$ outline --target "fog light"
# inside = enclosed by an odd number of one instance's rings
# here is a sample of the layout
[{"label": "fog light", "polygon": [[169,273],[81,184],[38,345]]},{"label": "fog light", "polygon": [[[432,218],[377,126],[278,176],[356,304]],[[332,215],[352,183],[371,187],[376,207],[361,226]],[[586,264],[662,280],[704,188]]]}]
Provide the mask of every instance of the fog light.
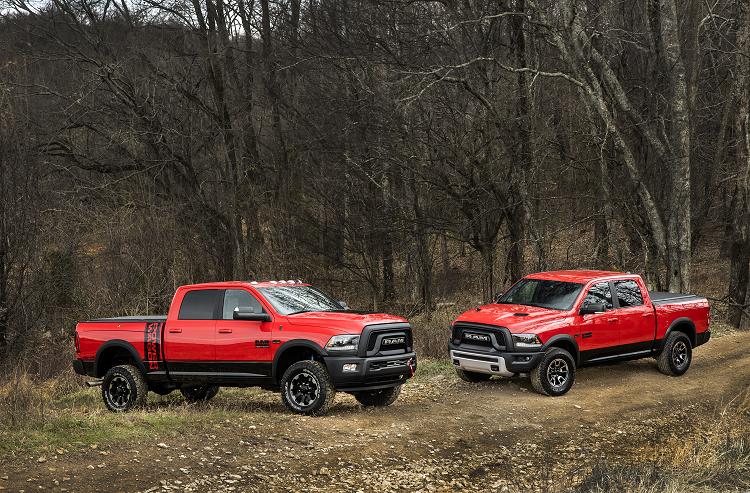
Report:
[{"label": "fog light", "polygon": [[343,368],[343,372],[356,372],[358,368],[358,364],[354,363],[350,363],[348,364],[344,364],[342,370]]},{"label": "fog light", "polygon": [[459,366],[460,366],[460,363],[458,359],[454,359],[453,362],[454,365]]},{"label": "fog light", "polygon": [[499,366],[497,365],[491,365],[491,371],[498,372],[499,370]]}]

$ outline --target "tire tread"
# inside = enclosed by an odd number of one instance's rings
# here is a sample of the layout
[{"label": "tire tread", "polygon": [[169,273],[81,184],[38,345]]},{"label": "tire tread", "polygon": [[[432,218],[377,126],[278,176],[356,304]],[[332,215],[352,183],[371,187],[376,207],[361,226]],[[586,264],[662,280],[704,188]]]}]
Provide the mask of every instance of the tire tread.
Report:
[{"label": "tire tread", "polygon": [[132,409],[139,408],[145,406],[147,398],[148,387],[144,377],[140,370],[134,365],[129,364],[125,365],[118,365],[111,368],[107,371],[104,377],[105,382],[108,376],[114,372],[119,372],[124,373],[135,383],[135,399],[129,406],[124,409],[120,410],[110,408],[107,403],[104,386],[102,384],[102,398],[106,406],[110,411],[117,412],[126,412]]},{"label": "tire tread", "polygon": [[[543,395],[552,396],[560,396],[566,394],[575,383],[576,371],[575,361],[572,356],[567,350],[557,347],[553,347],[546,351],[544,356],[537,366],[532,369],[530,373],[530,379],[532,387],[535,391]],[[569,378],[571,382],[569,387],[563,393],[552,393],[547,386],[547,382],[544,374],[548,362],[557,355],[562,356],[568,359],[569,369],[571,374]]]},{"label": "tire tread", "polygon": [[692,344],[688,336],[682,332],[676,332],[671,332],[664,342],[664,344],[661,352],[656,359],[658,370],[662,373],[669,376],[680,376],[685,373],[689,369],[692,358],[692,354],[690,354],[690,360],[687,367],[684,372],[681,373],[675,372],[672,366],[671,355],[671,348],[678,339],[684,338],[692,353]]},{"label": "tire tread", "polygon": [[[280,383],[282,401],[286,408],[295,413],[308,415],[317,416],[326,414],[332,405],[334,401],[336,393],[330,376],[324,364],[320,362],[311,360],[305,360],[294,363],[285,371]],[[325,392],[325,399],[320,405],[306,411],[300,411],[294,408],[292,404],[287,399],[285,389],[287,381],[293,373],[301,369],[306,369],[315,374],[322,386],[321,391]]]}]

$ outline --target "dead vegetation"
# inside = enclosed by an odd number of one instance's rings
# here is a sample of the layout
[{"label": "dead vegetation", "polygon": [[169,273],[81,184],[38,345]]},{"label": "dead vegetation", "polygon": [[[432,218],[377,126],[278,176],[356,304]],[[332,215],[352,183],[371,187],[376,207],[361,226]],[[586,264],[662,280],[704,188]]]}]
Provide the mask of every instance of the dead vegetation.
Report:
[{"label": "dead vegetation", "polygon": [[572,488],[575,493],[601,493],[616,492],[651,493],[663,492],[670,493],[687,492],[700,493],[714,491],[747,491],[750,486],[750,397],[750,390],[739,395],[729,404],[712,415],[707,416],[704,424],[691,432],[686,431],[649,449],[643,449],[642,456],[626,462],[603,462],[596,465],[580,484]]}]

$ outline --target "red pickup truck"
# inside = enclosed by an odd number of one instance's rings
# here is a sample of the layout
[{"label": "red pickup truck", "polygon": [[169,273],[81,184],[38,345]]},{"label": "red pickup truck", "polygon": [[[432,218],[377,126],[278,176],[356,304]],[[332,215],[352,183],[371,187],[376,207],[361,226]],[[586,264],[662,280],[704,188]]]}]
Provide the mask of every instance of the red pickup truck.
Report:
[{"label": "red pickup truck", "polygon": [[648,357],[656,358],[659,370],[668,375],[679,376],[688,370],[692,357],[692,349],[707,342],[710,337],[710,317],[708,301],[704,298],[686,294],[649,292],[640,276],[616,272],[574,270],[537,273],[523,278],[493,303],[465,312],[453,323],[449,351],[459,376],[465,381],[476,382],[488,380],[492,375],[511,376],[518,374],[529,374],[533,388],[540,393],[553,396],[563,395],[573,386],[577,366]]},{"label": "red pickup truck", "polygon": [[176,292],[167,316],[118,317],[79,322],[76,328],[74,369],[79,374],[99,378],[105,405],[112,411],[125,411],[144,403],[148,390],[164,395],[178,388],[188,401],[202,401],[212,398],[222,386],[245,387],[254,386],[281,391],[282,401],[291,411],[304,414],[324,414],[333,401],[336,391],[349,392],[364,406],[387,406],[397,399],[402,385],[417,370],[411,328],[404,318],[384,314],[356,312],[310,285],[297,281],[269,281],[265,282],[222,282],[182,286]]}]

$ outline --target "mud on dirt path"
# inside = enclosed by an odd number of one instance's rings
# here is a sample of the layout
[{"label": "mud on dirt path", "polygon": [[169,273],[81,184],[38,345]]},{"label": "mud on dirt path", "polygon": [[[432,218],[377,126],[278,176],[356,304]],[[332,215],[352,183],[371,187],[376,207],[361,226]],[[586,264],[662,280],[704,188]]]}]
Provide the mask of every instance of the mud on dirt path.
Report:
[{"label": "mud on dirt path", "polygon": [[742,334],[729,334],[695,350],[692,368],[681,379],[660,375],[653,359],[580,369],[572,392],[557,399],[534,394],[526,379],[496,380],[481,384],[466,384],[447,372],[421,378],[406,385],[400,399],[390,409],[362,410],[350,396],[340,395],[330,416],[309,418],[287,414],[275,394],[249,390],[223,391],[211,406],[222,411],[208,419],[202,409],[158,402],[145,412],[188,413],[184,423],[168,430],[153,429],[153,434],[123,443],[112,441],[102,445],[74,444],[42,457],[31,455],[0,459],[0,487],[12,491],[323,491],[475,491],[533,489],[556,491],[600,460],[630,462],[635,451],[689,432],[750,384],[750,357]]}]

